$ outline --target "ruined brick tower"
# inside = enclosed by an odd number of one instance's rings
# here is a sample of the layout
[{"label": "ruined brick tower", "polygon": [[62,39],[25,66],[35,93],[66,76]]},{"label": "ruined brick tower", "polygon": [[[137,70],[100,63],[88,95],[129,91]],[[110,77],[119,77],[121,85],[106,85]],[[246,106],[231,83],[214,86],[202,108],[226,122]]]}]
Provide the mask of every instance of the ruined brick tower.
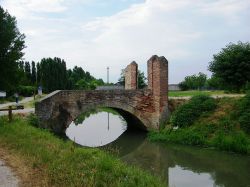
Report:
[{"label": "ruined brick tower", "polygon": [[[166,58],[162,56],[163,57],[158,57],[157,55],[153,55],[147,62],[148,76],[148,89],[147,87],[148,94],[144,98],[143,102],[137,105],[138,108],[143,107],[143,113],[139,115],[151,118],[151,124],[153,124],[154,128],[159,129],[162,123],[164,123],[169,115],[168,110],[168,62]],[[125,70],[125,90],[135,90],[139,87],[137,86],[138,76],[138,65],[134,62],[133,62],[127,66]]]},{"label": "ruined brick tower", "polygon": [[166,58],[164,57],[158,57],[156,54],[149,59],[147,63],[148,69],[148,89],[152,90],[152,94],[153,94],[156,106],[156,111],[157,109],[160,113],[161,112],[163,111],[163,107],[167,105],[168,99],[168,62]]},{"label": "ruined brick tower", "polygon": [[169,115],[168,108],[168,62],[167,60],[164,56],[160,57],[156,56],[158,55],[154,55],[148,60],[147,64],[148,74],[148,90],[152,90],[152,94],[154,102],[155,111],[155,115],[153,118],[156,120],[152,120],[157,124],[159,130],[161,123],[164,123],[167,119]]},{"label": "ruined brick tower", "polygon": [[125,72],[125,89],[129,90],[133,90],[137,89],[137,80],[138,70],[138,66],[136,62],[134,61],[126,67]]}]

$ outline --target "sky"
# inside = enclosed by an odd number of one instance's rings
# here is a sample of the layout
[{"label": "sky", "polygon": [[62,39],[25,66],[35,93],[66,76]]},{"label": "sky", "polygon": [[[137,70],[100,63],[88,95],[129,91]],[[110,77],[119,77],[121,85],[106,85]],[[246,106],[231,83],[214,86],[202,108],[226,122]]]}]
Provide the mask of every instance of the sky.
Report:
[{"label": "sky", "polygon": [[137,62],[140,70],[147,74],[147,61],[152,55],[165,56],[169,63],[169,83],[179,83],[186,76],[202,72],[210,76],[211,74],[208,70],[208,65],[213,59],[213,55],[219,53],[222,48],[226,47],[230,42],[235,43],[239,41],[246,42],[250,42],[250,0],[41,0],[0,0],[0,5],[12,15],[16,17],[19,30],[26,35],[26,44],[24,60],[37,62],[46,57],[59,57],[64,59],[67,64],[67,68],[72,68],[75,66],[80,66],[97,78],[102,78],[105,82],[107,79],[106,73],[107,65],[110,69],[110,82],[117,82],[120,75],[121,70],[133,61]]}]

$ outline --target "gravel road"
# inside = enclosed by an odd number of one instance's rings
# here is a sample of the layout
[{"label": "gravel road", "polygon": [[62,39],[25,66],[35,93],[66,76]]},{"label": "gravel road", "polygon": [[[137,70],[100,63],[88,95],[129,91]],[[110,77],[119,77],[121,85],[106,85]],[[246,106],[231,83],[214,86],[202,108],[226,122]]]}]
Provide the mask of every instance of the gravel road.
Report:
[{"label": "gravel road", "polygon": [[2,160],[0,160],[0,187],[17,187],[18,185],[19,180],[18,179],[15,175],[11,170],[10,168],[6,166],[4,161]]}]

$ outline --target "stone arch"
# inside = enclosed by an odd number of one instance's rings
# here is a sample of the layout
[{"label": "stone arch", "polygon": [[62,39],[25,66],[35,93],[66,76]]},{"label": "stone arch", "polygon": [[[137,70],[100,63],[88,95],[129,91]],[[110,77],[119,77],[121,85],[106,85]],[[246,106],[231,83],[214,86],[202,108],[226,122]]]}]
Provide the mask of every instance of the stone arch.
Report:
[{"label": "stone arch", "polygon": [[148,121],[140,116],[140,111],[139,111],[134,107],[124,103],[115,101],[107,101],[103,100],[102,102],[94,102],[94,101],[88,104],[83,104],[85,103],[80,102],[80,100],[76,100],[75,102],[71,102],[65,101],[56,102],[52,105],[50,105],[52,108],[47,109],[47,112],[51,111],[51,113],[49,119],[43,122],[45,123],[42,123],[47,125],[42,127],[51,129],[51,130],[57,134],[65,134],[65,131],[73,120],[74,120],[81,114],[89,111],[93,109],[104,107],[111,108],[117,111],[125,120],[128,124],[127,129],[128,127],[128,130],[136,129],[147,130],[146,123],[147,125]]}]

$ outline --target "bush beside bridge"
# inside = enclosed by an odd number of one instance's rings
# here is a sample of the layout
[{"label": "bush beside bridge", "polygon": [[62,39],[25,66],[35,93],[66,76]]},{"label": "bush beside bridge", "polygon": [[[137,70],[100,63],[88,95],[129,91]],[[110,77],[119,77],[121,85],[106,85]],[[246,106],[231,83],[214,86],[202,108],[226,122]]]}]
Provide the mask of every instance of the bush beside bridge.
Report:
[{"label": "bush beside bridge", "polygon": [[[187,145],[194,145],[208,147],[214,147],[221,150],[231,151],[244,154],[250,154],[250,113],[249,109],[250,99],[250,92],[243,98],[222,98],[214,100],[214,99],[202,96],[195,97],[189,101],[178,107],[171,117],[170,121],[165,128],[159,132],[149,132],[149,139],[152,141],[158,141],[168,143],[175,143]],[[207,106],[203,108],[203,106],[207,101]],[[178,126],[177,130],[174,126]]]}]

